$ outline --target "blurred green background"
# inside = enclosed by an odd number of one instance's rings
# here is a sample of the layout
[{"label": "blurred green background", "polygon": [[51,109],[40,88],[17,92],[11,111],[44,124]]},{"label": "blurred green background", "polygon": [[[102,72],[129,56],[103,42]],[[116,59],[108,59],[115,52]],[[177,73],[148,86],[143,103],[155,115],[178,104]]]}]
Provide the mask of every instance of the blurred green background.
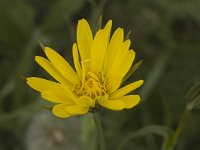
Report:
[{"label": "blurred green background", "polygon": [[[40,47],[38,41],[55,49],[64,56],[72,64],[71,46],[76,40],[76,27],[78,19],[84,18],[88,20],[94,31],[97,29],[98,19],[101,14],[103,15],[103,25],[109,19],[113,19],[113,30],[120,26],[125,29],[126,34],[130,30],[132,30],[130,37],[132,41],[132,47],[135,51],[137,55],[136,62],[142,59],[144,60],[141,66],[132,76],[127,82],[131,82],[141,79],[145,79],[145,84],[136,92],[140,92],[143,100],[138,106],[133,109],[116,112],[104,110],[101,114],[108,150],[112,150],[117,148],[121,140],[131,133],[149,125],[160,125],[169,127],[174,130],[177,126],[184,111],[188,100],[185,96],[188,90],[196,83],[200,82],[200,0],[194,0],[106,0],[38,0],[0,0],[0,150],[97,150],[97,142],[95,128],[90,114],[83,116],[76,116],[66,120],[54,117],[50,112],[42,108],[42,105],[47,103],[40,98],[39,94],[28,87],[23,79],[24,77],[35,76],[49,77],[34,61],[34,55],[44,55]],[[180,150],[200,150],[200,113],[199,109],[194,109],[191,114],[182,133],[175,149]],[[160,136],[147,134],[138,138],[132,139],[125,144],[123,150],[159,150],[163,141]]]}]

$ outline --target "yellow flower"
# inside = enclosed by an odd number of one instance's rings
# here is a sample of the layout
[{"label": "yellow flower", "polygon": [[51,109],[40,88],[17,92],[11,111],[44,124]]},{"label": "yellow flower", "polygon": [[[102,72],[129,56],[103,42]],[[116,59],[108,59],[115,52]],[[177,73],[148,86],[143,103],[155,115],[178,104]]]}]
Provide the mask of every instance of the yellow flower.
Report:
[{"label": "yellow flower", "polygon": [[53,114],[59,117],[64,118],[71,117],[69,116],[84,114],[88,112],[92,112],[96,110],[100,107],[104,107],[111,110],[115,110],[130,109],[139,103],[140,99],[140,95],[126,95],[132,91],[139,87],[143,84],[143,80],[140,80],[120,88],[123,78],[129,70],[135,58],[135,52],[129,49],[131,43],[129,39],[124,41],[124,30],[118,27],[110,39],[110,35],[112,24],[111,20],[108,21],[104,28],[99,30],[93,38],[89,23],[84,19],[78,21],[77,34],[77,45],[75,42],[72,49],[73,53],[74,66],[75,70],[70,66],[68,62],[55,51],[49,47],[45,47],[44,51],[48,59],[38,56],[35,57],[36,62],[52,76],[58,82],[51,81],[36,77],[31,77],[27,78],[27,84],[34,89],[40,92],[42,97],[43,98],[55,104],[52,109]]}]

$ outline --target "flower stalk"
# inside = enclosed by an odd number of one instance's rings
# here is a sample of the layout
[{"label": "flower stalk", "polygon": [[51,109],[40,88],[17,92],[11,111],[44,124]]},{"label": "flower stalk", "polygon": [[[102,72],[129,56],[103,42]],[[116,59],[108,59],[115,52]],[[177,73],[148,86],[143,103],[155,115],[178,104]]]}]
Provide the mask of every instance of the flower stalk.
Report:
[{"label": "flower stalk", "polygon": [[175,131],[174,132],[167,140],[164,144],[162,150],[173,150],[178,141],[183,130],[187,122],[191,112],[191,109],[186,109],[182,116],[182,117]]},{"label": "flower stalk", "polygon": [[103,131],[101,122],[100,117],[98,113],[94,113],[92,114],[94,122],[96,127],[99,143],[100,150],[106,150],[106,144]]},{"label": "flower stalk", "polygon": [[176,130],[174,134],[174,137],[177,141],[179,139],[180,135],[183,130],[190,115],[191,111],[192,110],[186,109],[185,112],[184,112],[182,117],[179,123],[179,125],[178,125]]},{"label": "flower stalk", "polygon": [[200,101],[200,83],[198,83],[196,84],[190,88],[191,89],[187,92],[186,97],[186,99],[189,100],[189,101],[186,106],[186,108],[178,125],[176,129],[172,135],[164,142],[162,150],[170,150],[174,149],[174,148],[177,143],[184,128],[187,122],[192,110],[196,108],[198,108]]}]

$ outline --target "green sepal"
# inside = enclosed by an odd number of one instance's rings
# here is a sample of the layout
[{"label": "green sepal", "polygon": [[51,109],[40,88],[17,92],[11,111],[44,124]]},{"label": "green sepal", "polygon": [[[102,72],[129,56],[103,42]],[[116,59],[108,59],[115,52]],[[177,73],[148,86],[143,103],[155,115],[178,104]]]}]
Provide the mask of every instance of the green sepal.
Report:
[{"label": "green sepal", "polygon": [[52,111],[53,107],[53,106],[42,105],[42,107],[50,111]]},{"label": "green sepal", "polygon": [[142,64],[143,60],[140,60],[139,62],[132,66],[128,72],[124,77],[121,84],[123,84],[134,72],[138,69],[141,64]]},{"label": "green sepal", "polygon": [[124,39],[124,40],[128,40],[132,31],[130,30],[129,30]]},{"label": "green sepal", "polygon": [[39,44],[43,51],[44,51],[44,47],[45,48],[44,44],[39,41],[38,42]]},{"label": "green sepal", "polygon": [[102,27],[102,15],[100,15],[98,21],[98,29],[99,31]]}]

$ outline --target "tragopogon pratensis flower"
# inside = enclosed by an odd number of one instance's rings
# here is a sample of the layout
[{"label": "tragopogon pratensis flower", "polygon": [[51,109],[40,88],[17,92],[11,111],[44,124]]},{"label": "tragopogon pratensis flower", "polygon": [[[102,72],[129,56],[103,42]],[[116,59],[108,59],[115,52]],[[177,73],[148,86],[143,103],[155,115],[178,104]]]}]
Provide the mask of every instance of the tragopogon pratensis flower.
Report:
[{"label": "tragopogon pratensis flower", "polygon": [[77,33],[77,44],[74,42],[72,50],[73,51],[74,69],[70,66],[68,62],[55,51],[49,47],[45,47],[44,51],[48,59],[38,56],[35,57],[35,61],[53,77],[57,82],[52,81],[37,77],[31,77],[27,78],[27,84],[34,89],[41,93],[41,97],[55,104],[52,109],[54,115],[62,118],[66,118],[75,115],[80,115],[89,112],[93,112],[99,108],[105,107],[105,108],[116,111],[124,109],[130,109],[139,103],[140,99],[140,95],[126,95],[129,93],[139,87],[143,84],[143,80],[140,80],[127,85],[124,87],[120,87],[123,79],[129,70],[135,58],[135,53],[133,50],[129,50],[131,42],[129,39],[124,41],[124,32],[122,28],[117,28],[110,39],[112,23],[110,19],[103,29],[98,30],[94,37],[94,39],[89,24],[85,19],[78,20]]}]

